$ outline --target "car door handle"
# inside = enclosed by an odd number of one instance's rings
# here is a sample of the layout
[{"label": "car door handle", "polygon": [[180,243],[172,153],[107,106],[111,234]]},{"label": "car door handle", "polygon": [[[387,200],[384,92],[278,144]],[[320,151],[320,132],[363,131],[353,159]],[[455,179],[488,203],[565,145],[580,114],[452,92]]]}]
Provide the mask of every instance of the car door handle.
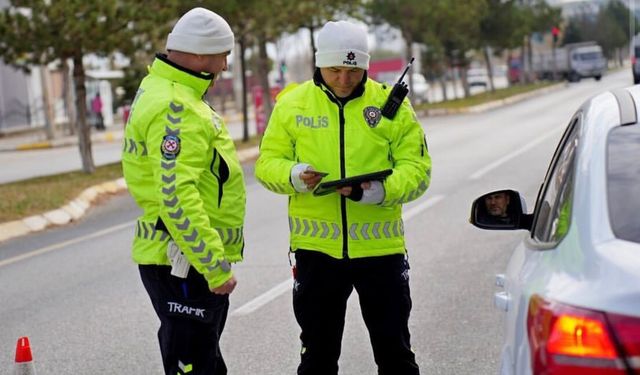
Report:
[{"label": "car door handle", "polygon": [[500,292],[496,292],[494,295],[494,303],[497,308],[506,312],[509,308],[510,296],[507,292],[502,291]]}]

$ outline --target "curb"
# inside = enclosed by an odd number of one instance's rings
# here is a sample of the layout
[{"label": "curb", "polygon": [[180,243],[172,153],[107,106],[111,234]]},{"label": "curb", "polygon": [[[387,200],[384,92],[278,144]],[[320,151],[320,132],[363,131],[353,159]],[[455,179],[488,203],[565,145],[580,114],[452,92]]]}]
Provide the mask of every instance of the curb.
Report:
[{"label": "curb", "polygon": [[512,96],[502,99],[489,102],[474,106],[455,109],[449,109],[445,108],[421,110],[416,112],[420,116],[427,116],[431,117],[440,116],[464,114],[477,113],[482,113],[493,109],[520,102],[530,98],[540,96],[566,87],[567,83],[559,83],[547,87],[530,91]]},{"label": "curb", "polygon": [[[44,149],[77,145],[77,136],[72,137],[68,137],[60,139],[29,142],[21,143],[16,145],[6,146],[0,146],[0,152],[7,151],[22,151],[40,149]],[[92,143],[105,142],[112,142],[121,140],[123,136],[123,130],[108,130],[103,132],[91,135]]]},{"label": "curb", "polygon": [[[120,178],[115,180],[109,181],[87,188],[74,199],[65,205],[57,209],[40,214],[21,219],[3,223],[0,223],[0,243],[9,239],[18,237],[32,233],[41,231],[49,227],[65,225],[73,221],[79,220],[99,197],[116,194],[128,190],[124,178]],[[258,147],[252,147],[237,152],[240,162],[243,163],[256,159],[259,153]]]}]

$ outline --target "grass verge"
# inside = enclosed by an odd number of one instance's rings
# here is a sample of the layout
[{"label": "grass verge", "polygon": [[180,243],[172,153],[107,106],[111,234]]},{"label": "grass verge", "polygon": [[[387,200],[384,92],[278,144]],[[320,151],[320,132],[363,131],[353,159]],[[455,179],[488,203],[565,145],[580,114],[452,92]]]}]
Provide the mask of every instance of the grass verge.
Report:
[{"label": "grass verge", "polygon": [[[86,174],[82,172],[72,172],[49,176],[34,178],[6,184],[0,184],[0,194],[3,198],[0,202],[0,223],[20,219],[59,208],[74,199],[84,190],[95,185],[122,177],[122,170],[120,162],[97,167],[93,174]],[[256,146],[260,143],[259,137],[255,136],[250,138],[248,142],[236,141],[236,148],[240,150]]]},{"label": "grass verge", "polygon": [[459,109],[484,104],[490,102],[507,98],[516,95],[536,90],[553,85],[557,82],[539,82],[535,83],[522,85],[516,85],[501,89],[498,89],[493,92],[488,91],[474,95],[468,98],[457,99],[444,102],[422,104],[415,106],[417,110],[444,109]]},{"label": "grass verge", "polygon": [[93,174],[86,174],[82,172],[72,172],[49,176],[41,177],[0,185],[0,194],[3,198],[0,202],[0,223],[43,213],[60,207],[77,197],[83,190],[97,184],[123,177],[120,162],[108,165],[97,167]]}]

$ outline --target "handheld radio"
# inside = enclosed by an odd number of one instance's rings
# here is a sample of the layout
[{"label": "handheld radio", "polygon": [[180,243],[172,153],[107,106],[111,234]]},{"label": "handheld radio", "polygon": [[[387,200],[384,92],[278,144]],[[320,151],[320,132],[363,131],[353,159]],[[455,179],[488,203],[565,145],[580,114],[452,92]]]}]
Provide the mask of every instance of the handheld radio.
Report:
[{"label": "handheld radio", "polygon": [[403,78],[410,68],[414,60],[413,56],[397,82],[394,86],[388,97],[386,102],[381,110],[381,114],[385,117],[389,119],[393,119],[409,91],[406,83],[403,82]]}]

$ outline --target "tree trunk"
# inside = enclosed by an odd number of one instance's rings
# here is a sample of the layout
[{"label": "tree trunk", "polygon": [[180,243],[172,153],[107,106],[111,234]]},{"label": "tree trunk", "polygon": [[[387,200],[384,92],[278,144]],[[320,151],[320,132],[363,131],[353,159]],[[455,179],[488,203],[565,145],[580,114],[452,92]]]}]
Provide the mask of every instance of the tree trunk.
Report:
[{"label": "tree trunk", "polygon": [[526,54],[527,60],[527,70],[526,79],[527,83],[529,83],[533,82],[534,78],[532,60],[532,55],[533,55],[532,51],[531,36],[527,34],[526,38],[527,48],[527,56]]},{"label": "tree trunk", "polygon": [[240,50],[239,55],[241,74],[242,90],[242,102],[243,124],[243,135],[242,142],[248,142],[249,138],[248,115],[247,90],[246,70],[245,49],[246,49],[244,37],[240,37],[238,41],[239,46]]},{"label": "tree trunk", "polygon": [[71,136],[76,134],[76,116],[75,109],[73,103],[73,94],[71,88],[71,80],[68,61],[65,57],[62,61],[63,89],[64,101],[67,113],[68,123],[68,132]]},{"label": "tree trunk", "polygon": [[470,91],[469,85],[467,77],[467,64],[463,62],[464,63],[461,63],[458,69],[460,75],[462,88],[463,88],[464,98],[467,98],[471,96]]},{"label": "tree trunk", "polygon": [[440,75],[440,76],[438,80],[441,86],[443,98],[443,101],[447,101],[448,99],[447,95],[446,80],[446,75],[444,74]]},{"label": "tree trunk", "polygon": [[87,124],[86,117],[87,112],[86,99],[85,74],[82,59],[82,54],[76,54],[73,58],[73,76],[76,95],[77,122],[77,131],[79,143],[79,148],[82,164],[82,168],[85,173],[92,173],[95,171],[95,167],[92,155],[91,144],[91,139],[90,135],[91,131]]},{"label": "tree trunk", "polygon": [[520,49],[521,49],[520,58],[520,64],[519,81],[521,84],[525,84],[526,82],[525,60],[526,46],[526,45],[523,39],[523,43]]},{"label": "tree trunk", "polygon": [[258,75],[263,92],[263,105],[265,117],[267,124],[270,117],[272,111],[273,105],[271,98],[269,81],[268,77],[269,71],[269,59],[266,46],[267,42],[263,35],[258,38]]},{"label": "tree trunk", "polygon": [[315,55],[316,49],[314,37],[314,29],[313,25],[309,26],[308,27],[310,34],[310,43],[312,55],[311,60],[311,71],[314,72],[315,70]]},{"label": "tree trunk", "polygon": [[483,50],[486,64],[489,83],[489,85],[491,92],[495,92],[495,88],[493,76],[493,70],[490,53],[489,52],[489,46],[485,46]]},{"label": "tree trunk", "polygon": [[42,95],[43,113],[45,125],[46,138],[51,141],[54,137],[54,120],[52,114],[50,101],[48,79],[47,68],[48,67],[44,64],[39,67],[40,73]]},{"label": "tree trunk", "polygon": [[622,50],[621,48],[617,48],[618,63],[620,67],[622,67],[624,63],[622,54]]}]

